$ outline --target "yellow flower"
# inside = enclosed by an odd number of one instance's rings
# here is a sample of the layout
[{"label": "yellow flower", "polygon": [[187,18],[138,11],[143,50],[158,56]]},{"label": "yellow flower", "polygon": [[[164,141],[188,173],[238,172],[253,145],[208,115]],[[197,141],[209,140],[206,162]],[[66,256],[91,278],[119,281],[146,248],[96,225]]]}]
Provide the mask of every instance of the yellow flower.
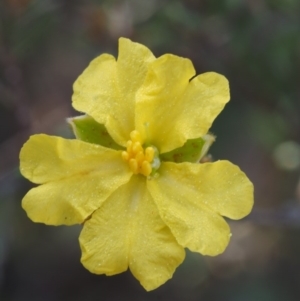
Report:
[{"label": "yellow flower", "polygon": [[230,239],[230,228],[222,216],[238,220],[250,212],[253,204],[253,186],[244,173],[236,166],[227,161],[218,161],[214,163],[168,162],[163,159],[165,154],[183,146],[186,142],[206,135],[213,121],[229,99],[228,81],[221,75],[211,72],[195,76],[195,71],[190,60],[169,54],[157,58],[143,45],[121,38],[119,42],[119,55],[117,61],[112,55],[104,54],[94,59],[74,84],[73,108],[90,115],[98,124],[103,124],[118,147],[110,148],[76,139],[71,140],[45,135],[33,135],[22,149],[20,156],[22,174],[34,183],[41,185],[30,190],[22,201],[22,206],[33,221],[53,225],[84,224],[79,240],[82,251],[82,263],[91,273],[113,275],[129,269],[146,290],[153,290],[171,278],[177,266],[181,264],[185,256],[184,248],[206,255],[214,256],[223,252]]}]

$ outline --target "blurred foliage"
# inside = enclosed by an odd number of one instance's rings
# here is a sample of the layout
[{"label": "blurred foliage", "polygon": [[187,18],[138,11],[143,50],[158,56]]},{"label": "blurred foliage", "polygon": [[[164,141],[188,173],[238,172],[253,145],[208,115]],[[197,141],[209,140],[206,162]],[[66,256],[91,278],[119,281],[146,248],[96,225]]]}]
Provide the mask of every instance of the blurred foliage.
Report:
[{"label": "blurred foliage", "polygon": [[[290,153],[284,147],[288,141],[297,151],[300,141],[300,90],[299,81],[300,59],[300,0],[87,0],[0,0],[0,301],[47,300],[178,300],[192,301],[201,300],[234,300],[295,301],[300,300],[300,190],[298,165],[289,165]],[[224,254],[215,258],[210,258],[188,252],[186,260],[170,281],[156,291],[145,293],[130,273],[111,277],[91,275],[79,264],[80,252],[77,240],[80,227],[48,227],[33,223],[27,218],[20,205],[23,196],[32,185],[20,177],[18,169],[18,155],[20,148],[30,134],[42,132],[70,137],[71,133],[64,121],[66,117],[78,115],[71,107],[72,84],[91,59],[105,51],[117,55],[117,40],[121,35],[145,44],[158,56],[167,52],[191,58],[198,73],[214,70],[223,74],[229,79],[231,90],[231,101],[213,125],[212,131],[218,137],[211,150],[214,159],[228,159],[239,165],[254,182],[256,203],[253,213],[243,222],[230,222],[233,234],[230,245]],[[293,152],[294,157],[300,152]]]}]

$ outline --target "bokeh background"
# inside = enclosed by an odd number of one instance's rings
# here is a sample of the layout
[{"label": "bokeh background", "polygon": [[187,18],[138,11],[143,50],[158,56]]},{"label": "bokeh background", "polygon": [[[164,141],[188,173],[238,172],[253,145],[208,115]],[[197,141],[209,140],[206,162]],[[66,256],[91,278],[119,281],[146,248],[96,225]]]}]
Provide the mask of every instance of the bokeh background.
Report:
[{"label": "bokeh background", "polygon": [[[0,301],[120,300],[225,301],[300,301],[300,186],[299,182],[300,146],[300,0],[120,0],[0,0]],[[198,73],[214,71],[224,74],[230,81],[231,101],[213,125],[212,131],[218,138],[211,150],[214,159],[228,159],[237,164],[244,170],[255,185],[255,205],[252,214],[242,221],[230,222],[233,235],[228,249],[220,256],[211,258],[188,252],[185,262],[177,270],[173,278],[157,290],[146,293],[129,272],[111,277],[92,275],[81,266],[78,239],[80,227],[49,227],[31,222],[21,208],[21,198],[33,186],[20,175],[18,168],[18,154],[21,147],[31,134],[44,133],[72,137],[64,119],[77,114],[71,107],[72,84],[91,59],[104,52],[116,55],[118,39],[121,35],[148,46],[158,56],[167,52],[192,59]]]}]

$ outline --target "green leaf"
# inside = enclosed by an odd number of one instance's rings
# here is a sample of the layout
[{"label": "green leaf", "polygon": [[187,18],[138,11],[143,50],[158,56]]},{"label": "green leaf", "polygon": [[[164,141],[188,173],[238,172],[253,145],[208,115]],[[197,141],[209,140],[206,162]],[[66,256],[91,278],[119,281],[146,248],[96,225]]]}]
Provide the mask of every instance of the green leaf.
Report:
[{"label": "green leaf", "polygon": [[187,142],[181,147],[167,153],[161,154],[159,158],[163,161],[169,161],[179,163],[184,162],[188,162],[195,163],[200,161],[207,153],[210,147],[215,140],[214,136],[210,134],[208,134],[200,138],[193,139],[187,140]]},{"label": "green leaf", "polygon": [[98,144],[108,148],[119,150],[124,149],[114,141],[109,134],[104,125],[97,122],[91,117],[87,115],[83,115],[75,117],[69,118],[68,117],[67,121],[71,126],[75,136],[78,139],[89,143]]}]

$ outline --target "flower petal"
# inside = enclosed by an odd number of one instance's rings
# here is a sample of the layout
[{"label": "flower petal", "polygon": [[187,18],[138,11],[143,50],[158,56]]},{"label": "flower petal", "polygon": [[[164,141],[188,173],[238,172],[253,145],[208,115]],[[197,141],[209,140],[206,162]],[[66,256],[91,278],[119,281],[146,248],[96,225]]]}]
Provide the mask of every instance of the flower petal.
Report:
[{"label": "flower petal", "polygon": [[22,175],[34,183],[40,184],[69,177],[75,175],[82,174],[82,175],[94,170],[101,170],[105,174],[112,175],[115,173],[127,174],[129,169],[126,163],[122,161],[120,151],[113,150],[99,145],[87,143],[79,140],[75,140],[64,139],[60,137],[39,134],[31,136],[29,140],[23,146],[20,153],[20,170]]},{"label": "flower petal", "polygon": [[[244,203],[242,194],[231,194],[230,182],[226,182],[227,186],[223,182],[222,176],[228,179],[227,175],[219,174],[220,188],[217,183],[219,181],[201,172],[206,164],[198,164],[185,163],[177,164],[169,162],[163,162],[159,170],[159,177],[153,179],[146,184],[158,208],[161,216],[169,227],[176,238],[179,244],[190,249],[190,250],[199,252],[205,255],[209,255],[213,256],[222,253],[228,244],[230,237],[230,230],[228,225],[222,217],[216,212],[209,205],[214,202],[230,200],[228,206],[232,205],[231,196],[236,197],[240,203],[240,210],[244,211],[243,207]],[[246,188],[243,193],[248,193]],[[236,186],[235,191],[240,190]],[[233,179],[236,175],[232,174]],[[223,195],[224,199],[220,199]]]},{"label": "flower petal", "polygon": [[149,70],[147,76],[143,85],[138,92],[136,107],[136,129],[145,136],[145,140],[147,140],[158,147],[161,152],[169,151],[173,147],[172,140],[166,138],[170,134],[170,130],[174,123],[174,116],[181,114],[182,106],[174,108],[177,104],[188,85],[190,78],[194,76],[195,72],[194,68],[190,60],[169,54],[165,54],[149,64]]},{"label": "flower petal", "polygon": [[161,219],[154,203],[146,188],[145,177],[139,176],[133,176],[129,183],[125,184],[112,194],[104,204],[93,214],[91,219],[86,222],[79,238],[82,250],[82,262],[85,267],[93,273],[111,275],[123,272],[129,267],[135,277],[139,280],[146,290],[152,290],[159,286],[172,277],[175,269],[183,260],[185,255],[183,248],[179,246],[175,239],[168,228]]},{"label": "flower petal", "polygon": [[155,58],[149,49],[139,43],[134,43],[122,37],[119,41],[119,54],[117,62],[112,55],[104,54],[93,60],[83,73],[79,77],[74,84],[73,105],[75,109],[86,113],[93,117],[96,121],[105,125],[109,133],[117,143],[124,146],[129,138],[129,134],[134,128],[135,98],[136,93],[144,81],[147,71],[147,67],[150,61],[154,60]]},{"label": "flower petal", "polygon": [[120,186],[128,181],[132,173],[129,170],[128,165],[123,162],[120,151],[111,150],[98,145],[89,144],[78,140],[67,140],[57,137],[52,137],[44,135],[35,135],[25,144],[21,152],[21,170],[24,176],[36,183],[46,183],[38,187],[32,189],[23,197],[22,206],[30,218],[34,221],[52,225],[71,224],[81,223],[106,200],[108,196]]},{"label": "flower petal", "polygon": [[156,146],[162,154],[182,146],[189,139],[193,139],[201,137],[207,133],[212,123],[229,99],[229,88],[227,79],[223,76],[213,72],[205,73],[198,76],[189,81],[194,74],[194,68],[189,60],[170,55],[164,55],[149,65],[150,71],[143,86],[140,90],[137,105],[136,124],[139,131],[143,133],[146,124],[150,142]]},{"label": "flower petal", "polygon": [[184,164],[165,163],[167,174],[171,174],[175,178],[184,186],[192,191],[189,193],[194,193],[192,199],[200,202],[219,214],[234,219],[240,219],[249,214],[253,206],[253,185],[246,175],[239,168],[239,167],[226,160],[221,160],[213,163],[197,164],[182,163]]}]

